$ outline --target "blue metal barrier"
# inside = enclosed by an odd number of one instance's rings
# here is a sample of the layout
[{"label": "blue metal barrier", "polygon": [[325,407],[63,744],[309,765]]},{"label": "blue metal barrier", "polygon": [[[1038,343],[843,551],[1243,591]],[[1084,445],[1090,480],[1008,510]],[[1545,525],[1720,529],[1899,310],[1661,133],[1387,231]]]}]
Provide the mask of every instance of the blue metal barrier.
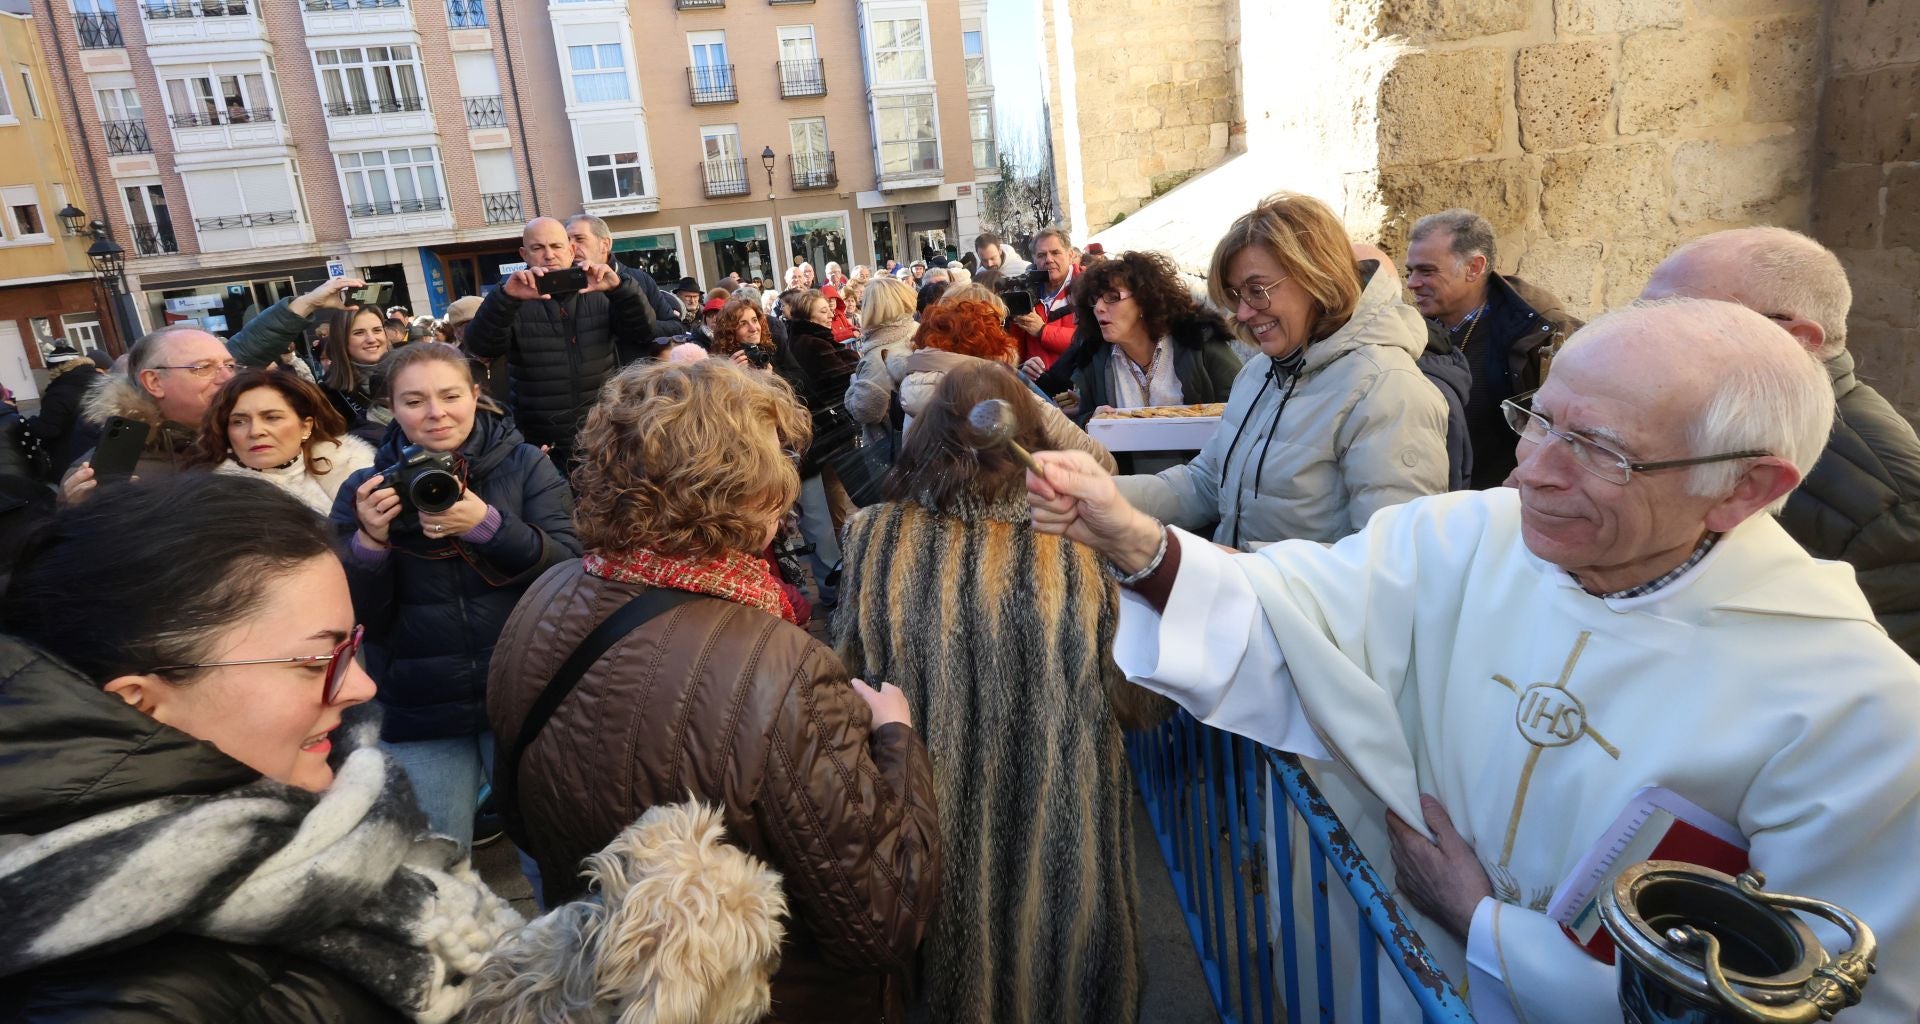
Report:
[{"label": "blue metal barrier", "polygon": [[[1303,821],[1311,836],[1313,982],[1320,1001],[1312,1020],[1334,1022],[1334,976],[1327,880],[1329,866],[1351,895],[1361,938],[1351,984],[1358,984],[1360,1012],[1365,1024],[1380,1021],[1378,957],[1383,944],[1426,1022],[1473,1022],[1473,1017],[1366,859],[1362,856],[1297,759],[1199,723],[1182,710],[1164,724],[1128,735],[1127,752],[1217,1009],[1223,1021],[1297,1024],[1310,1013],[1302,1005],[1301,946],[1292,887],[1293,868],[1285,824],[1288,808]],[[1275,900],[1280,950],[1278,982],[1267,894],[1270,856],[1273,881],[1283,889]],[[1272,799],[1276,788],[1288,798],[1283,805]]]}]

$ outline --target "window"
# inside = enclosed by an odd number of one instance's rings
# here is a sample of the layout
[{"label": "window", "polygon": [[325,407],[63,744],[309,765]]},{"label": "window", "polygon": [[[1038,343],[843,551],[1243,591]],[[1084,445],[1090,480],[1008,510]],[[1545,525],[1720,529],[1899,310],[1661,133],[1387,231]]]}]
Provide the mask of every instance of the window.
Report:
[{"label": "window", "polygon": [[872,22],[872,31],[875,79],[876,83],[919,82],[930,78],[924,21],[915,12],[900,12],[889,16],[877,14]]},{"label": "window", "polygon": [[26,101],[29,111],[33,117],[38,118],[43,117],[37,100],[37,96],[33,87],[32,75],[30,69],[24,65],[17,66],[23,89],[23,95]]},{"label": "window", "polygon": [[930,94],[877,96],[874,100],[881,155],[881,175],[894,176],[941,169],[934,120],[934,97]]},{"label": "window", "polygon": [[988,85],[984,44],[984,33],[980,22],[975,18],[963,22],[963,48],[966,72],[966,84],[970,87]]},{"label": "window", "polygon": [[436,149],[432,146],[341,154],[337,156],[346,188],[349,215],[355,217],[379,216],[388,214],[443,210],[445,206]]},{"label": "window", "polygon": [[706,195],[710,198],[729,195],[744,195],[751,191],[751,183],[746,173],[737,125],[702,127],[703,172],[706,186]]},{"label": "window", "polygon": [[10,95],[5,85],[4,78],[0,76],[0,122],[10,123],[16,121]]},{"label": "window", "polygon": [[343,48],[314,51],[327,111],[330,116],[345,116],[377,113],[425,110],[420,68],[413,46],[405,45]]},{"label": "window", "polygon": [[789,121],[791,152],[797,163],[804,159],[823,158],[828,151],[825,118],[813,118],[793,119]]},{"label": "window", "polygon": [[78,351],[87,352],[105,348],[101,325],[97,313],[89,313],[62,314],[61,322],[64,341]]},{"label": "window", "polygon": [[137,91],[132,88],[104,88],[96,90],[96,96],[101,119],[107,122],[126,122],[143,120],[143,112]]},{"label": "window", "polygon": [[623,48],[619,42],[582,45],[568,45],[568,52],[575,102],[581,104],[623,102],[630,100],[630,90],[623,59]]},{"label": "window", "polygon": [[811,61],[817,57],[814,31],[811,25],[782,27],[777,30],[781,62],[800,61]]},{"label": "window", "polygon": [[693,102],[731,102],[735,97],[724,31],[704,31],[688,33],[691,68],[689,73]]},{"label": "window", "polygon": [[454,62],[460,94],[464,97],[492,97],[502,95],[499,76],[492,51],[474,52],[454,52]]},{"label": "window", "polygon": [[47,234],[37,192],[32,185],[0,187],[0,204],[6,207],[6,232],[16,242],[36,242],[49,240]]},{"label": "window", "polygon": [[609,201],[641,196],[646,192],[642,169],[640,137],[634,122],[630,120],[614,123],[580,125],[578,131],[581,141],[580,150],[584,155],[588,200],[593,201]]},{"label": "window", "polygon": [[997,161],[993,126],[994,116],[991,97],[984,96],[970,100],[969,107],[970,129],[974,169],[982,171],[991,171],[997,169]]},{"label": "window", "polygon": [[157,184],[123,186],[123,191],[136,254],[146,256],[176,252],[177,248],[163,187]]}]

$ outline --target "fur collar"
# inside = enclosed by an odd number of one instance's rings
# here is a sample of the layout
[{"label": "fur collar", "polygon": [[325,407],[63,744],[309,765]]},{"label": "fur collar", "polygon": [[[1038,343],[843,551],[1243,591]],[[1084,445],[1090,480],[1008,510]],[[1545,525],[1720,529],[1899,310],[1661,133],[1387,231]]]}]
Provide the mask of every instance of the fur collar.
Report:
[{"label": "fur collar", "polygon": [[88,422],[98,425],[115,416],[144,423],[151,429],[158,430],[167,424],[156,401],[138,385],[119,374],[107,374],[87,392],[83,405],[83,416]]}]

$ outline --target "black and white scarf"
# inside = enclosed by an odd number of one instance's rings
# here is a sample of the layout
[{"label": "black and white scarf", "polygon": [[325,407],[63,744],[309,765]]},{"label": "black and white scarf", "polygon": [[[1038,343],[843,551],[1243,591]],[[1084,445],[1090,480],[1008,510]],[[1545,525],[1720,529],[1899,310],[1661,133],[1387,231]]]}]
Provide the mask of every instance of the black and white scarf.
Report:
[{"label": "black and white scarf", "polygon": [[467,1002],[471,977],[500,938],[523,920],[475,875],[452,839],[429,835],[402,769],[378,747],[377,716],[337,733],[347,752],[329,789],[317,794],[265,779],[215,795],[165,797],[107,812],[3,849],[0,859],[0,977],[84,953],[126,948],[175,931],[239,944],[281,947],[337,970],[417,1021],[434,1024],[452,1019]]}]

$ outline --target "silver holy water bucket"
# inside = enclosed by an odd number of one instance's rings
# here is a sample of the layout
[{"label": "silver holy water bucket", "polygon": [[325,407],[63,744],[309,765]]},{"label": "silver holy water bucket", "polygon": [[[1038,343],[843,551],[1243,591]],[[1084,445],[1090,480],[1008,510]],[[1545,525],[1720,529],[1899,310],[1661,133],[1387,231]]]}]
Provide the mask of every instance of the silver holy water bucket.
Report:
[{"label": "silver holy water bucket", "polygon": [[[1763,891],[1764,877],[1752,870],[1737,877],[1683,862],[1649,861],[1627,868],[1601,896],[1601,920],[1615,942],[1619,999],[1627,1024],[1802,1024],[1827,1019],[1858,1002],[1873,968],[1877,945],[1871,930],[1849,911],[1823,901]],[[1793,910],[1825,918],[1849,934],[1850,946],[1832,958]]]}]

